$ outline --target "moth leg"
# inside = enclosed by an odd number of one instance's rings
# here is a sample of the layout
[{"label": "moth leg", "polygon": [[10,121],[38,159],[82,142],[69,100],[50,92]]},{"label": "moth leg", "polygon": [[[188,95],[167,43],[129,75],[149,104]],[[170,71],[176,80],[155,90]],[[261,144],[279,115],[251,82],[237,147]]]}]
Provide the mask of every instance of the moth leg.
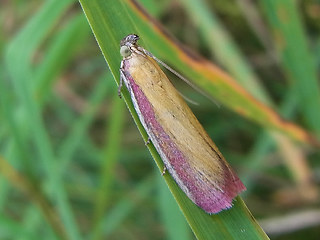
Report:
[{"label": "moth leg", "polygon": [[120,79],[118,89],[118,95],[120,99],[121,97],[121,89],[123,84],[124,78],[124,74],[122,69],[120,67]]},{"label": "moth leg", "polygon": [[162,176],[166,173],[167,169],[165,165],[164,164],[163,170],[161,174]]},{"label": "moth leg", "polygon": [[148,139],[145,143],[146,147],[149,143],[150,145],[151,140],[149,136]]}]

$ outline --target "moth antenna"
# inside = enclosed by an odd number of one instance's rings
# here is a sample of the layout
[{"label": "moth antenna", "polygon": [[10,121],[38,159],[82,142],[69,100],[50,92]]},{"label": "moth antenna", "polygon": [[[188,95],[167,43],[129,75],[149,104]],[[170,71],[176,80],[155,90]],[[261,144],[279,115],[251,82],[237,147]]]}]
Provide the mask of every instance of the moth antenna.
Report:
[{"label": "moth antenna", "polygon": [[120,75],[120,79],[118,89],[118,95],[120,99],[121,97],[121,91],[123,83],[124,74],[122,68],[122,63],[121,61]]},{"label": "moth antenna", "polygon": [[[151,53],[143,48],[139,46],[138,49],[143,52],[147,55],[152,58],[168,70],[186,83],[194,89],[201,94],[206,97],[214,103],[220,108],[220,104],[210,96],[194,84],[179,73],[173,69],[165,63],[156,57]],[[199,105],[198,103],[186,97],[180,93],[180,94],[184,99],[193,104],[198,105]]]},{"label": "moth antenna", "polygon": [[197,106],[199,105],[199,103],[189,98],[184,95],[179,91],[177,91],[180,95],[185,101]]}]

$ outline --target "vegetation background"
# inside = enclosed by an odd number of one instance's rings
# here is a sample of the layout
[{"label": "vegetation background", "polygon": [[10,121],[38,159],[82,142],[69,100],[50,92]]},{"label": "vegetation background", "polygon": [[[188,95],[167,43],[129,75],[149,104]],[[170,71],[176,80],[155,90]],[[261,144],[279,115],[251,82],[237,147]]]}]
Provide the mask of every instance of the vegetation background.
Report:
[{"label": "vegetation background", "polygon": [[[112,72],[108,70],[107,66],[79,3],[71,0],[62,1],[17,0],[13,1],[1,1],[0,16],[2,28],[0,36],[1,61],[0,66],[0,239],[191,239],[195,238],[157,169],[123,101],[117,97],[117,89]],[[301,127],[318,139],[320,135],[320,94],[319,81],[320,59],[320,1],[314,0],[293,1],[261,0],[204,1],[180,0],[171,1],[139,0],[149,14],[158,20],[172,36],[192,51],[208,59],[225,71],[257,99],[269,106],[282,117]],[[268,124],[255,121],[237,112],[219,97],[213,102],[220,102],[219,106],[196,92],[168,73],[179,90],[200,104],[191,107],[202,124],[248,188],[242,196],[249,209],[272,239],[318,239],[320,234],[319,184],[320,180],[320,153],[316,140],[305,139],[300,141],[279,133],[285,131],[285,127],[270,131]],[[109,25],[112,32],[124,27],[117,21]],[[111,8],[116,0],[106,0],[106,6]],[[236,107],[245,108],[245,104],[240,101]],[[129,1],[123,0],[123,4],[130,8]]]}]

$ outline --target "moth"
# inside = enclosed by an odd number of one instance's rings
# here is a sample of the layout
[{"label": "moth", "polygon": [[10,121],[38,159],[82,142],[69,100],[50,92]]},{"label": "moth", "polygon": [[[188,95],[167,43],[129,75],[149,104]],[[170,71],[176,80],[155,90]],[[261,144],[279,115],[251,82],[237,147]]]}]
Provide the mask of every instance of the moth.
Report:
[{"label": "moth", "polygon": [[184,79],[182,76],[158,59],[145,49],[137,45],[140,36],[131,33],[120,41],[120,53],[123,57],[120,68],[120,74],[119,95],[121,92],[121,88],[124,83],[130,94],[135,109],[143,126],[156,149],[163,161],[166,169],[184,192],[194,203],[205,211],[210,214],[217,213],[225,209],[232,207],[232,201],[238,194],[246,189],[241,181],[231,168],[179,93],[175,88],[161,69],[157,62],[162,64],[175,74]]}]

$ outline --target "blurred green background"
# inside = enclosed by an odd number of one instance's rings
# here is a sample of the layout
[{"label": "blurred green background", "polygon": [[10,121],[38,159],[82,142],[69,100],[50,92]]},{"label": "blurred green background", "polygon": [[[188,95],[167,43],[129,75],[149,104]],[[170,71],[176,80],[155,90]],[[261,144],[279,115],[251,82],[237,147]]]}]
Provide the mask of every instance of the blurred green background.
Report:
[{"label": "blurred green background", "polygon": [[[0,74],[0,239],[195,239],[155,165],[123,101],[117,95],[117,87],[102,55],[79,3],[71,0],[60,1],[17,0],[13,1],[1,1],[0,16],[1,21],[0,48],[1,53]],[[320,139],[320,90],[319,86],[320,60],[320,1],[234,0],[230,1],[218,0],[177,0],[173,1],[139,0],[142,6],[184,45],[213,62],[229,74],[257,99],[269,105],[283,117],[300,126]],[[246,119],[222,105],[218,106],[178,80],[169,73],[179,91],[200,104],[191,108],[214,141],[248,188],[242,196],[251,212],[272,239],[320,239],[320,210],[319,193],[320,171],[320,151],[312,146],[295,142],[277,133],[270,134],[267,129]],[[109,27],[116,31],[117,27],[115,23]],[[106,4],[112,5],[113,0],[106,0]]]}]

